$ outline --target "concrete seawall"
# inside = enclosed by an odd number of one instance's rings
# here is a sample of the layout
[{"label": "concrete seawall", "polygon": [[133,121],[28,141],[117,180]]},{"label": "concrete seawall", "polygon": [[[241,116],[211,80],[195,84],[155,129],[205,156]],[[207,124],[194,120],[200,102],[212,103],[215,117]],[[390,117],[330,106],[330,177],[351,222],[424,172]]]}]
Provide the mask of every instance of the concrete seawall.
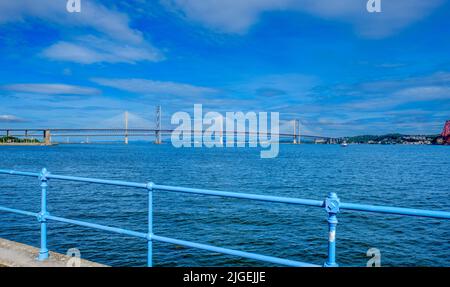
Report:
[{"label": "concrete seawall", "polygon": [[[72,257],[50,251],[50,258],[45,261],[37,261],[36,259],[39,253],[39,249],[38,248],[0,238],[0,267],[67,267],[69,261]],[[80,267],[106,267],[108,266],[81,259],[80,262]]]}]

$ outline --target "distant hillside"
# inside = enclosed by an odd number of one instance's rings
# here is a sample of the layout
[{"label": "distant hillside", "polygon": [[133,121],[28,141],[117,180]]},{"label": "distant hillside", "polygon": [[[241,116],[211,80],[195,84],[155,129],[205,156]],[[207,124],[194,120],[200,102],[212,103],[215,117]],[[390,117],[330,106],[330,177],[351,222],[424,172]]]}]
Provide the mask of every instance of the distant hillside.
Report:
[{"label": "distant hillside", "polygon": [[15,137],[7,136],[2,136],[4,137],[0,137],[0,143],[39,143],[40,141],[34,138],[30,139],[23,139]]},{"label": "distant hillside", "polygon": [[375,135],[364,135],[349,137],[345,137],[340,140],[344,141],[348,143],[367,144],[435,144],[436,138],[440,135],[406,135],[395,133],[397,134]]}]

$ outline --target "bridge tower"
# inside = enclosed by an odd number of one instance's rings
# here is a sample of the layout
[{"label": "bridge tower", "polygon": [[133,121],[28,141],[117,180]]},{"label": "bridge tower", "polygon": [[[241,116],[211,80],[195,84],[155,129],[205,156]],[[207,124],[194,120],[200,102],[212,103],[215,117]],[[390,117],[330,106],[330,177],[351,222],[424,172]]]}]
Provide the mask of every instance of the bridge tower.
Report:
[{"label": "bridge tower", "polygon": [[127,146],[128,142],[128,111],[125,111],[125,137],[124,142]]},{"label": "bridge tower", "polygon": [[301,130],[300,123],[297,119],[297,125],[298,129],[296,130],[298,130],[297,137],[297,144],[301,144]]},{"label": "bridge tower", "polygon": [[156,117],[155,134],[155,144],[160,144],[162,143],[161,136],[161,107],[159,104],[156,108]]},{"label": "bridge tower", "polygon": [[300,142],[299,124],[299,122],[296,118],[293,122],[293,144],[299,144]]}]

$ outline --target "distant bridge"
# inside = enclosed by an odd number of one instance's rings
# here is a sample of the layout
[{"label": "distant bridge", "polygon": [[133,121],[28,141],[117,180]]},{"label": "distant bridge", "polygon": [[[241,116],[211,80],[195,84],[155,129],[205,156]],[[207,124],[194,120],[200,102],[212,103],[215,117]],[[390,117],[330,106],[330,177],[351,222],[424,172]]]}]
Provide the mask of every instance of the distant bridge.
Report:
[{"label": "distant bridge", "polygon": [[[170,135],[175,129],[161,129],[161,107],[157,105],[156,110],[155,129],[130,129],[128,124],[129,120],[129,112],[124,112],[124,128],[56,128],[38,129],[34,128],[26,129],[0,129],[0,137],[4,136],[8,142],[11,138],[30,139],[42,139],[42,142],[48,145],[52,144],[54,138],[61,140],[57,143],[70,143],[69,138],[85,138],[84,143],[89,143],[89,138],[106,137],[123,137],[125,144],[128,144],[129,137],[153,137],[156,144],[162,143],[162,135]],[[299,120],[293,120],[293,133],[276,133],[266,132],[266,133],[247,131],[243,132],[236,131],[232,132],[223,131],[219,132],[213,132],[214,137],[220,137],[220,140],[223,141],[223,136],[262,136],[269,137],[276,136],[281,139],[285,138],[292,140],[292,143],[297,144],[303,141],[312,141],[315,143],[336,143],[337,139],[329,137],[317,136],[300,134]],[[197,135],[206,133],[206,130],[176,130],[186,134]],[[62,137],[67,140],[61,141]]]},{"label": "distant bridge", "polygon": [[[161,135],[170,135],[175,129],[135,129],[113,128],[82,128],[78,129],[70,128],[63,128],[41,129],[32,128],[28,129],[24,129],[0,129],[0,137],[12,137],[24,139],[42,139],[43,143],[50,144],[55,142],[60,143],[65,143],[70,141],[64,141],[64,138],[84,138],[88,139],[83,143],[89,143],[89,138],[106,137],[122,137],[127,145],[129,137],[153,137],[156,143],[161,143]],[[282,139],[290,139],[295,144],[305,141],[311,141],[317,143],[335,143],[337,139],[329,137],[309,135],[301,135],[298,133],[273,133],[269,132],[265,133],[248,131],[244,132],[230,132],[224,131],[222,132],[215,132],[213,136],[237,136],[241,135],[250,136],[262,136],[271,137],[276,136]],[[180,132],[193,135],[205,134],[206,130],[176,130]],[[56,137],[58,140],[54,141]]]}]

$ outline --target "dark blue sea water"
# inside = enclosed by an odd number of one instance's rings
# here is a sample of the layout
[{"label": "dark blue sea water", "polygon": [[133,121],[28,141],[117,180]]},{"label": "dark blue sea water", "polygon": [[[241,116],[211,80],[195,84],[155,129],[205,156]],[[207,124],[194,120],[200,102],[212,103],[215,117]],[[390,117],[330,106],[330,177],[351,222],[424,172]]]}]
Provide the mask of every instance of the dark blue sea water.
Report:
[{"label": "dark blue sea water", "polygon": [[[343,202],[379,204],[450,211],[450,173],[449,148],[438,146],[406,146],[356,145],[345,148],[335,145],[282,145],[279,157],[274,159],[260,159],[258,149],[176,149],[169,145],[155,145],[148,143],[132,143],[128,145],[63,145],[51,147],[0,147],[0,169],[12,169],[38,172],[43,166],[55,174],[60,174],[144,182],[152,181],[161,184],[323,200],[329,191],[336,191]],[[159,235],[320,264],[326,260],[327,232],[326,214],[323,209],[193,195],[155,192],[154,232]],[[365,266],[368,259],[365,254],[369,248],[378,248],[381,252],[381,264],[385,266],[450,266],[450,221],[343,211],[339,216],[337,236],[337,261],[342,266]],[[50,184],[48,201],[49,211],[55,215],[146,232],[147,198],[145,191],[133,189],[53,180]],[[48,236],[50,250],[64,253],[71,247],[79,248],[84,258],[115,266],[144,266],[146,262],[146,244],[143,240],[50,221]],[[155,266],[271,266],[264,263],[161,243],[154,243]],[[0,205],[39,212],[40,189],[37,179],[0,175]],[[39,246],[39,226],[35,219],[1,212],[0,217],[0,237]]]}]

